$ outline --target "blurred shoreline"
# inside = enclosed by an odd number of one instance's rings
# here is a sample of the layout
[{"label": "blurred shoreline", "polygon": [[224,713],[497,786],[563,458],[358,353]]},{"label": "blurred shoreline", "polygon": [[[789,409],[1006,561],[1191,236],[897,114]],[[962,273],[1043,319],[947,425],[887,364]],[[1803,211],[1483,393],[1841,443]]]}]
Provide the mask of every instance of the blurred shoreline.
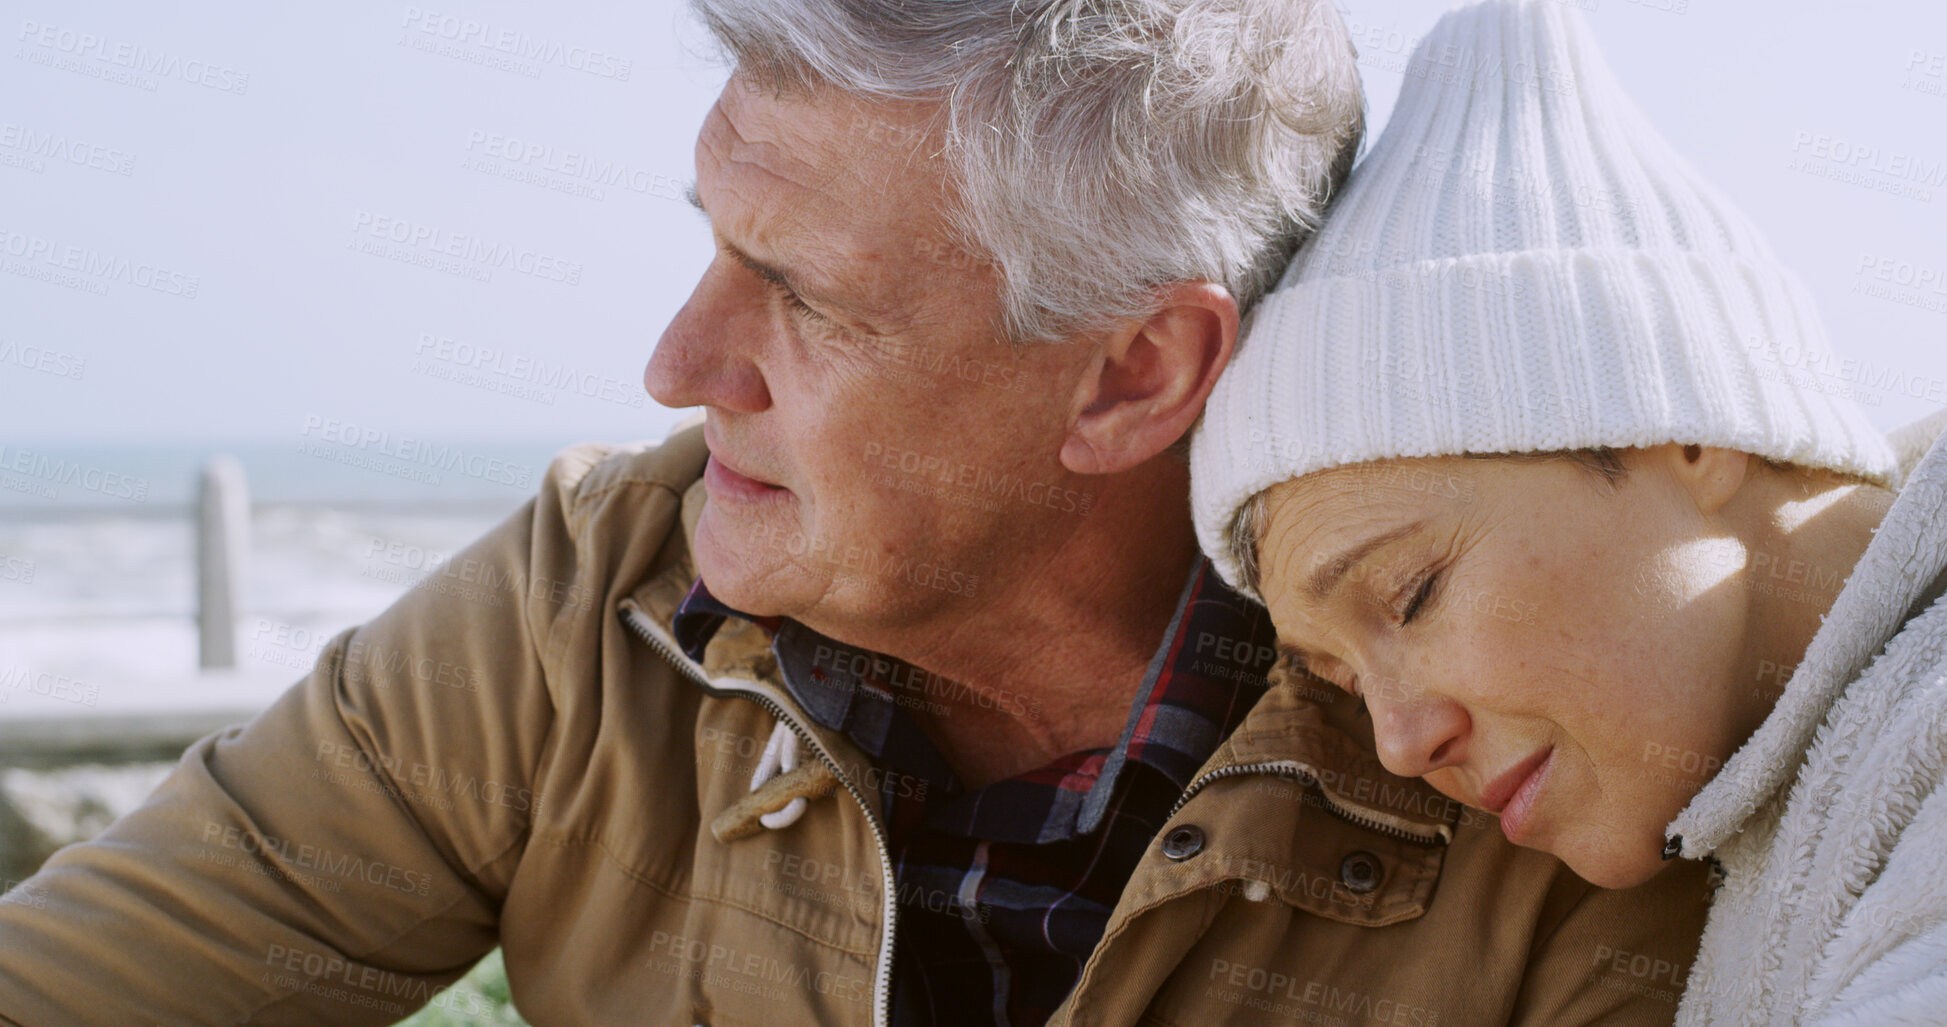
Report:
[{"label": "blurred shoreline", "polygon": [[[45,484],[55,497],[0,489],[0,720],[115,716],[266,704],[308,671],[328,638],[375,616],[447,559],[513,513],[534,494],[557,445],[469,444],[420,450],[327,443],[362,458],[368,467],[316,456],[296,446],[193,445],[0,447],[0,473]],[[235,668],[216,672],[200,669],[196,621],[196,488],[202,466],[217,453],[231,455],[243,465],[251,504],[245,561],[239,581]]]}]

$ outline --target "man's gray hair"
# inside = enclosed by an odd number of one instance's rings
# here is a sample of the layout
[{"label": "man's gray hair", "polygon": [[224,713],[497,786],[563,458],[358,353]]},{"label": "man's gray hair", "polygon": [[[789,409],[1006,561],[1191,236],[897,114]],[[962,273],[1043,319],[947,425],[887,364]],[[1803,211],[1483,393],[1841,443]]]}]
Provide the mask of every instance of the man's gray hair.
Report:
[{"label": "man's gray hair", "polygon": [[810,92],[821,86],[872,98],[943,101],[938,119],[962,202],[949,221],[961,244],[998,267],[1006,335],[1017,340],[1047,340],[1154,312],[1154,287],[1198,278],[1224,285],[1244,311],[1274,282],[1352,163],[1363,129],[1363,103],[1353,47],[1330,0],[691,0],[694,7],[740,74],[778,93]]}]

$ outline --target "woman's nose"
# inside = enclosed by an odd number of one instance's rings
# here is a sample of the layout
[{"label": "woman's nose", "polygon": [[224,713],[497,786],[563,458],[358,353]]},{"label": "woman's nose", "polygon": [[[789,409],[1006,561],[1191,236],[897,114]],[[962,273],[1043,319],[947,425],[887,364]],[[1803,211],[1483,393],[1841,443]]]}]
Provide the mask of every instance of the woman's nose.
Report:
[{"label": "woman's nose", "polygon": [[1464,758],[1465,740],[1472,726],[1467,712],[1457,703],[1418,683],[1396,678],[1361,676],[1358,687],[1373,722],[1376,748],[1383,765],[1393,773],[1406,777],[1419,777],[1457,763]]}]

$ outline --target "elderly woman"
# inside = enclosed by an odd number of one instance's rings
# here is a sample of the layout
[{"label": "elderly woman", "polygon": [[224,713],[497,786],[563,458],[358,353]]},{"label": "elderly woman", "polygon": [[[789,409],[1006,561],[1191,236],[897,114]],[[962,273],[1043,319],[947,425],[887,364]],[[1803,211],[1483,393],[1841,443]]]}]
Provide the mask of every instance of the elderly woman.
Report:
[{"label": "elderly woman", "polygon": [[1808,297],[1738,211],[1675,156],[1622,95],[1578,19],[1547,1],[1487,3],[1448,14],[1420,46],[1392,120],[1315,237],[1253,316],[1193,443],[1194,509],[1201,542],[1228,579],[1266,602],[1289,663],[1364,699],[1385,765],[1494,815],[1510,841],[1553,853],[1595,884],[1620,888],[1647,880],[1673,858],[1715,860],[1724,875],[1680,1011],[1681,1023],[1940,1024],[1947,1012],[1947,612],[1947,444],[1935,443],[1943,418],[1888,440],[1832,395],[1783,382],[1763,354],[1826,345]]}]

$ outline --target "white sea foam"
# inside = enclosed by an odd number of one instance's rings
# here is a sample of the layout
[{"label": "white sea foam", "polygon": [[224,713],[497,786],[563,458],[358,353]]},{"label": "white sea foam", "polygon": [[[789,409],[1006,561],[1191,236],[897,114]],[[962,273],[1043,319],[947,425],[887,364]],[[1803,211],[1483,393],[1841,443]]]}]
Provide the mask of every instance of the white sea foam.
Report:
[{"label": "white sea foam", "polygon": [[504,517],[501,509],[464,513],[358,512],[311,505],[261,506],[253,515],[238,629],[238,666],[234,673],[200,674],[196,661],[194,539],[188,518],[75,512],[56,520],[0,519],[0,718],[128,713],[163,710],[262,705],[307,672],[325,639],[380,612],[428,570],[429,558],[451,556]]}]

